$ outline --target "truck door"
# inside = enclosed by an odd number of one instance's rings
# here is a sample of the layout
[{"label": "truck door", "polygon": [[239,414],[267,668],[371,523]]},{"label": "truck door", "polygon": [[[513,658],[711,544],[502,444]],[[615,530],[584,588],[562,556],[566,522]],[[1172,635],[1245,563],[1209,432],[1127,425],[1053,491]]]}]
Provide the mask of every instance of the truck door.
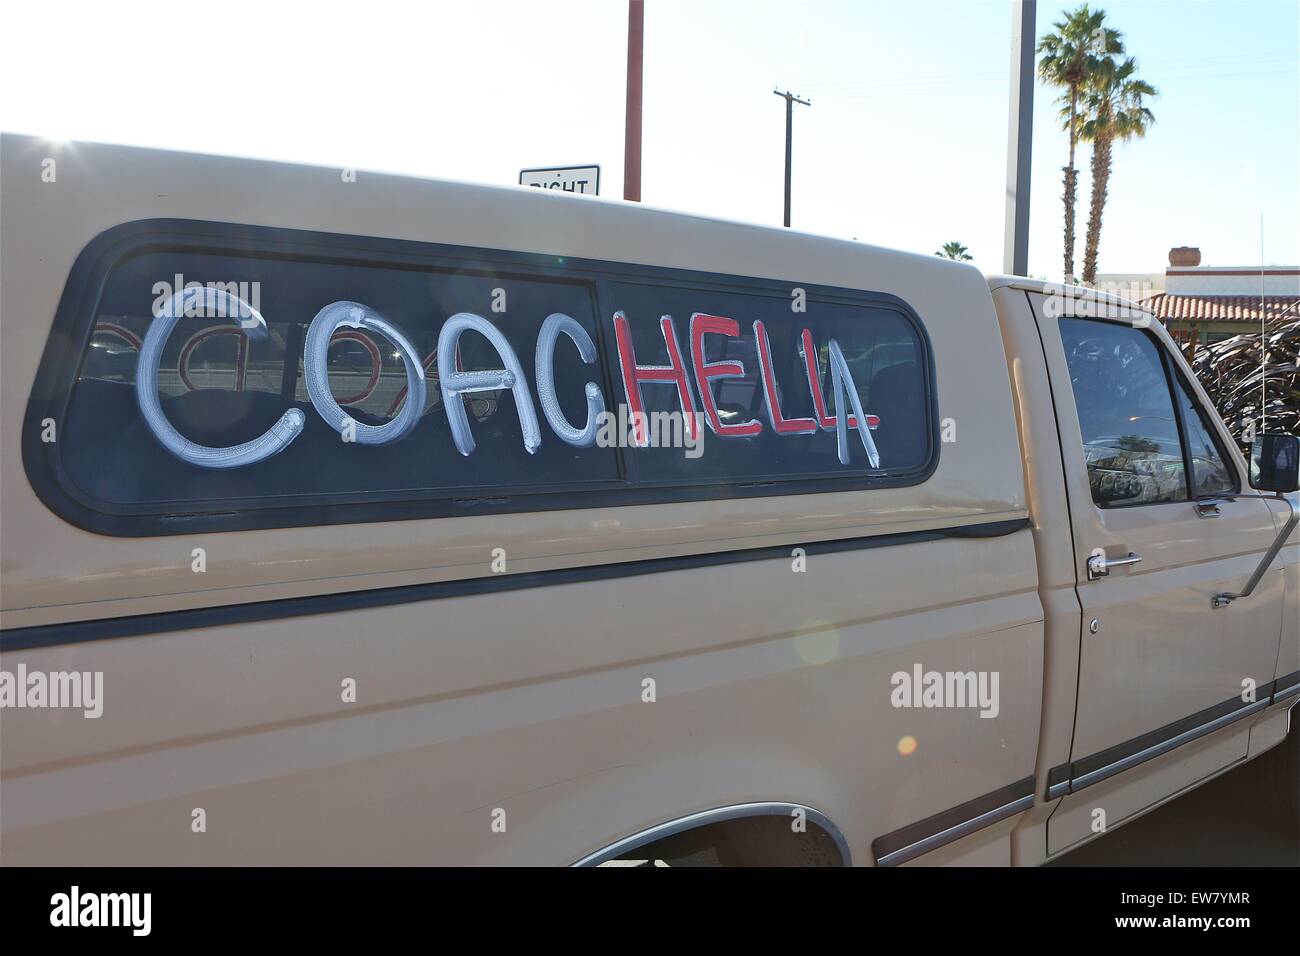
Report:
[{"label": "truck door", "polygon": [[[1051,772],[1049,794],[1077,793],[1258,711],[1274,678],[1281,629],[1283,575],[1279,565],[1249,598],[1222,609],[1213,606],[1214,595],[1240,588],[1274,538],[1275,525],[1267,503],[1250,495],[1243,459],[1163,330],[1133,311],[1123,318],[1085,317],[1044,296],[1031,294],[1051,375],[1074,540],[1078,596],[1082,610],[1077,709],[1070,763]],[[1209,740],[1158,783],[1118,792],[1122,779],[1101,790],[1112,794],[1110,821],[1141,808],[1245,755],[1245,736],[1218,745]],[[1089,834],[1077,822],[1049,838],[1052,852]]]}]

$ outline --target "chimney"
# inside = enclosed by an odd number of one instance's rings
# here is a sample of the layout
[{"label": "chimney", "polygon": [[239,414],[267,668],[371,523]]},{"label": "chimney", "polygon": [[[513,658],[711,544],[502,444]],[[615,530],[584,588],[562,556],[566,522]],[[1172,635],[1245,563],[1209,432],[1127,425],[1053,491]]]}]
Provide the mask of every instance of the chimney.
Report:
[{"label": "chimney", "polygon": [[1187,267],[1196,267],[1200,265],[1201,259],[1201,253],[1198,247],[1190,247],[1184,246],[1171,248],[1168,255],[1168,260],[1170,268]]}]

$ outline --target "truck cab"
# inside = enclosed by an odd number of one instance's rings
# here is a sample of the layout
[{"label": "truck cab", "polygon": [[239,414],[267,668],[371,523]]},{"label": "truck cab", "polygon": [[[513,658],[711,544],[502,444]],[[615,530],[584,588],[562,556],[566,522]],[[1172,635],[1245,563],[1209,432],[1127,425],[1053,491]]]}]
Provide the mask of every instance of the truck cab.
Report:
[{"label": "truck cab", "polygon": [[1286,734],[1288,710],[1300,689],[1300,620],[1294,531],[1249,599],[1224,603],[1217,596],[1237,590],[1292,519],[1294,501],[1252,493],[1246,461],[1164,328],[1140,307],[1098,292],[1009,277],[992,277],[989,285],[1007,349],[1037,529],[1036,549],[1046,622],[1045,713],[1037,767],[1038,782],[1049,799],[1045,833],[1016,843],[1054,856],[1269,748]]}]

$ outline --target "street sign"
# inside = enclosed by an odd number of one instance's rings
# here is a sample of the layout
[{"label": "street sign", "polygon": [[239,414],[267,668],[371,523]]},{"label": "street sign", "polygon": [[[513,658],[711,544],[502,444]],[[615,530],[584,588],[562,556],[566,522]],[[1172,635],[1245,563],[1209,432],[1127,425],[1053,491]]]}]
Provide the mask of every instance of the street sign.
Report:
[{"label": "street sign", "polygon": [[598,196],[600,165],[584,165],[580,166],[552,167],[525,169],[521,170],[518,184],[550,189],[556,189],[568,192]]}]

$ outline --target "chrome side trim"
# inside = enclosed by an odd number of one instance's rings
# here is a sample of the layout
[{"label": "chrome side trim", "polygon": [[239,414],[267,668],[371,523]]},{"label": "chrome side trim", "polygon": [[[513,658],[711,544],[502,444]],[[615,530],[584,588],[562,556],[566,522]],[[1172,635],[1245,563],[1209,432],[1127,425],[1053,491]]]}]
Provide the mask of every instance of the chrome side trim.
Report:
[{"label": "chrome side trim", "polygon": [[1126,757],[1070,780],[1070,792],[1073,793],[1177,748],[1263,710],[1273,702],[1269,697],[1244,706],[1216,719],[1192,728]]},{"label": "chrome side trim", "polygon": [[1294,696],[1300,695],[1300,682],[1287,688],[1277,690],[1273,699],[1274,703],[1280,703]]},{"label": "chrome side trim", "polygon": [[1034,795],[1031,793],[1022,797],[894,851],[879,857],[877,861],[879,866],[890,867],[899,865],[1030,808],[1034,802]]},{"label": "chrome side trim", "polygon": [[993,791],[981,795],[875,838],[870,846],[878,865],[895,866],[963,837],[1032,806],[1036,779],[1031,775]]},{"label": "chrome side trim", "polygon": [[615,842],[571,864],[575,867],[594,867],[647,844],[702,826],[736,819],[759,816],[790,816],[792,811],[802,810],[808,820],[821,828],[832,838],[840,854],[843,865],[852,866],[851,854],[847,841],[837,826],[822,812],[801,804],[781,802],[761,802],[735,805],[703,811],[662,823]]},{"label": "chrome side trim", "polygon": [[[788,560],[792,544],[513,573],[291,598],[200,607],[115,618],[105,618],[0,630],[0,652],[123,637],[130,637],[330,613],[569,584],[613,580],[641,575],[768,560]],[[810,555],[839,553],[951,538],[990,537],[1014,534],[1030,527],[1028,517],[938,529],[797,543]]]},{"label": "chrome side trim", "polygon": [[1145,734],[1101,751],[1054,767],[1049,773],[1046,798],[1050,800],[1069,794],[1154,758],[1239,720],[1253,715],[1295,693],[1300,693],[1300,684],[1275,693],[1277,684],[1300,679],[1300,671],[1258,687],[1259,700],[1244,705],[1237,696]]}]

